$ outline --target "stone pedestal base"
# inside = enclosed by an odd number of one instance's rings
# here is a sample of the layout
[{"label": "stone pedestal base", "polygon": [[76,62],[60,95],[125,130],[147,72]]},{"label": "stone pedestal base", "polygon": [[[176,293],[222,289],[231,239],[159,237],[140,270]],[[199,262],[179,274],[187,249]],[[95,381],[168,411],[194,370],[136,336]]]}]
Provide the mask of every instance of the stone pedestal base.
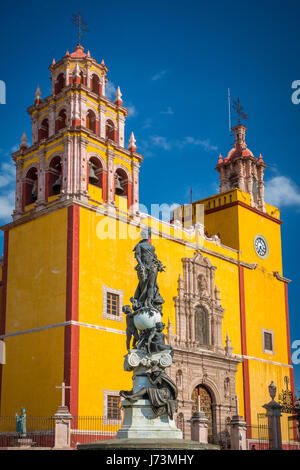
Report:
[{"label": "stone pedestal base", "polygon": [[246,450],[247,446],[246,437],[246,433],[247,425],[242,416],[238,415],[234,415],[231,420],[230,424],[231,428],[231,449],[234,450]]},{"label": "stone pedestal base", "polygon": [[55,445],[54,449],[66,449],[70,448],[70,431],[71,421],[73,418],[69,411],[67,406],[59,406],[59,407],[56,413],[53,417],[55,420]]},{"label": "stone pedestal base", "polygon": [[135,402],[131,402],[127,400],[122,401],[122,406],[124,409],[124,417],[123,424],[117,435],[117,439],[122,439],[126,438],[133,439],[139,438],[156,439],[182,439],[182,433],[176,426],[175,421],[170,419],[166,414],[156,418],[149,401],[144,399],[142,399]]},{"label": "stone pedestal base", "polygon": [[206,417],[205,413],[201,411],[196,411],[193,415],[191,419],[191,437],[192,441],[196,441],[205,444],[209,443],[208,442],[208,420]]},{"label": "stone pedestal base", "polygon": [[193,441],[181,439],[154,439],[138,438],[136,439],[109,439],[102,441],[86,444],[78,444],[76,449],[81,451],[88,450],[95,450],[99,451],[104,450],[116,451],[121,450],[161,450],[165,451],[172,450],[220,450],[219,445],[208,444],[204,444]]},{"label": "stone pedestal base", "polygon": [[17,441],[17,446],[23,448],[29,448],[36,444],[31,440],[33,439],[23,438],[18,438]]}]

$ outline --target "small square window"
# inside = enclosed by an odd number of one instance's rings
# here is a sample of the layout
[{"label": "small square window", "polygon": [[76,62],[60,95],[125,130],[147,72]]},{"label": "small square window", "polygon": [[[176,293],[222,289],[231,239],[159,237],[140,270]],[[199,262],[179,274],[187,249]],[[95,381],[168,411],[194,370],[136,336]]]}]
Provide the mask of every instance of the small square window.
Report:
[{"label": "small square window", "polygon": [[114,293],[107,292],[107,314],[110,315],[118,315],[119,313],[119,296],[116,294],[112,294]]},{"label": "small square window", "polygon": [[274,332],[270,330],[268,330],[262,329],[263,350],[264,353],[274,353]]},{"label": "small square window", "polygon": [[121,418],[120,409],[120,396],[110,395],[108,395],[107,398],[107,418],[110,419],[119,419]]}]

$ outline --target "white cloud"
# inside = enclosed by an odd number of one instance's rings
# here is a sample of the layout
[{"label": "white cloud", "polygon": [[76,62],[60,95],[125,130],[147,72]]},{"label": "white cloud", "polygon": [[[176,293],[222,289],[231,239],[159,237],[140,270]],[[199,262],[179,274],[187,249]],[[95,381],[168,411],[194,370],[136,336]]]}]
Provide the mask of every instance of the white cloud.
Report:
[{"label": "white cloud", "polygon": [[288,177],[278,175],[265,182],[265,200],[271,204],[279,207],[288,206],[300,206],[300,188]]},{"label": "white cloud", "polygon": [[15,181],[15,166],[13,162],[4,162],[1,164],[0,173],[0,188],[4,187],[10,184]]},{"label": "white cloud", "polygon": [[124,106],[128,109],[129,113],[129,116],[127,117],[134,117],[138,115],[136,114],[138,114],[136,109],[134,105],[130,104]]},{"label": "white cloud", "polygon": [[0,196],[0,219],[2,220],[10,218],[14,208],[15,192],[16,191],[10,191],[6,194]]},{"label": "white cloud", "polygon": [[142,127],[143,130],[147,129],[152,127],[152,120],[151,118],[147,118],[144,122],[143,126]]},{"label": "white cloud", "polygon": [[179,148],[180,146],[191,145],[198,146],[202,147],[205,151],[209,152],[210,151],[217,151],[218,149],[218,147],[214,145],[212,145],[209,139],[202,140],[200,139],[196,139],[193,137],[187,136],[189,137],[185,137],[181,142],[178,143]]},{"label": "white cloud", "polygon": [[117,90],[117,88],[114,84],[114,83],[109,81],[106,83],[105,92],[105,96],[109,99],[113,101]]},{"label": "white cloud", "polygon": [[160,136],[154,135],[156,136],[151,136],[151,143],[156,146],[164,149],[165,150],[169,150],[171,149],[171,145],[164,136]]},{"label": "white cloud", "polygon": [[171,115],[175,114],[174,113],[174,112],[170,106],[166,109],[168,110],[160,111],[160,114]]},{"label": "white cloud", "polygon": [[161,79],[166,73],[166,71],[164,70],[162,71],[161,71],[153,76],[152,75],[152,80],[155,81]]}]

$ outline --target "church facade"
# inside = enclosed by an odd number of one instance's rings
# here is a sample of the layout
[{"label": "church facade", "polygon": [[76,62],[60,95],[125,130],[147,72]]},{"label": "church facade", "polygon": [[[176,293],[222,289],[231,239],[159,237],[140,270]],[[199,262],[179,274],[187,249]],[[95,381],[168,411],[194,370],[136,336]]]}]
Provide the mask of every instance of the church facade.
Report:
[{"label": "church facade", "polygon": [[135,138],[131,132],[129,147],[125,147],[125,123],[128,111],[123,105],[121,91],[118,87],[114,103],[106,97],[107,68],[103,61],[99,63],[79,45],[59,61],[51,63],[52,94],[43,99],[38,87],[34,103],[28,110],[32,123],[32,142],[29,147],[24,134],[19,150],[12,155],[16,166],[16,196],[12,222],[2,227],[4,234],[1,291],[1,330],[0,401],[1,415],[13,415],[22,406],[33,416],[51,416],[56,410],[60,399],[56,386],[63,382],[70,387],[66,392],[66,402],[73,416],[102,415],[120,425],[119,390],[131,388],[131,375],[123,370],[123,357],[126,353],[126,323],[122,310],[133,294],[137,284],[133,249],[144,226],[151,227],[152,238],[158,257],[167,268],[157,279],[164,299],[163,314],[168,343],[174,348],[174,360],[169,373],[178,386],[179,409],[176,419],[186,438],[190,438],[190,419],[199,395],[201,406],[209,419],[209,442],[225,442],[228,434],[228,423],[238,410],[249,426],[246,437],[251,441],[251,425],[257,424],[257,416],[268,399],[267,387],[273,380],[280,391],[288,381],[294,394],[294,383],[290,349],[287,280],[283,275],[281,247],[281,223],[279,210],[264,201],[264,173],[266,166],[262,157],[256,158],[246,145],[246,127],[240,123],[233,128],[235,143],[225,159],[220,155],[216,168],[220,178],[220,193],[175,210],[170,224],[139,212],[139,170],[144,158],[136,151]]}]

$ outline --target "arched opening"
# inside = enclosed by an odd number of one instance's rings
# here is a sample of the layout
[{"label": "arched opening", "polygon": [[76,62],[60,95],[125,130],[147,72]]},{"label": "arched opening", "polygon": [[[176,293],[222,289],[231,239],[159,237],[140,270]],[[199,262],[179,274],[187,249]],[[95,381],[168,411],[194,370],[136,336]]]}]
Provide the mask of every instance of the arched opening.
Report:
[{"label": "arched opening", "polygon": [[65,84],[65,77],[63,73],[61,73],[57,76],[55,84],[55,94],[57,94],[64,88]]},{"label": "arched opening", "polygon": [[103,170],[102,165],[100,161],[97,157],[91,157],[89,161],[88,170],[88,180],[91,185],[101,188],[103,188]]},{"label": "arched opening", "polygon": [[99,75],[93,74],[91,80],[91,88],[92,92],[93,92],[99,95],[100,93],[100,80],[98,76]]},{"label": "arched opening", "polygon": [[57,157],[52,158],[51,163],[50,161],[48,172],[47,193],[47,197],[59,194],[61,192],[62,180],[62,166],[61,159],[59,156],[55,156]]},{"label": "arched opening", "polygon": [[213,398],[211,393],[209,389],[204,385],[200,384],[200,385],[196,386],[192,394],[193,405],[192,408],[192,413],[196,412],[198,407],[198,403],[200,400],[200,410],[204,412],[208,421],[208,443],[214,443],[215,437],[215,412],[213,406]]},{"label": "arched opening", "polygon": [[90,109],[87,113],[86,120],[86,127],[92,131],[92,132],[96,133],[96,117],[95,113],[91,110]]},{"label": "arched opening", "polygon": [[64,109],[60,111],[56,120],[56,132],[66,127],[66,123],[67,115],[66,117],[66,112]]},{"label": "arched opening", "polygon": [[80,76],[81,84],[85,85],[86,83],[86,79],[84,74],[83,71],[80,71]]},{"label": "arched opening", "polygon": [[110,120],[109,119],[106,123],[106,139],[109,140],[115,141],[115,127],[112,121]]},{"label": "arched opening", "polygon": [[24,182],[24,206],[26,206],[33,203],[37,200],[38,184],[38,174],[37,169],[36,167],[32,167],[27,173]]},{"label": "arched opening", "polygon": [[208,314],[206,310],[201,306],[196,306],[195,311],[195,341],[201,345],[209,345],[209,335]]},{"label": "arched opening", "polygon": [[117,169],[114,176],[115,186],[115,195],[124,197],[128,197],[128,178],[126,172],[122,169]]},{"label": "arched opening", "polygon": [[43,139],[47,139],[49,136],[49,123],[48,119],[45,118],[42,122],[39,131],[39,140]]}]

